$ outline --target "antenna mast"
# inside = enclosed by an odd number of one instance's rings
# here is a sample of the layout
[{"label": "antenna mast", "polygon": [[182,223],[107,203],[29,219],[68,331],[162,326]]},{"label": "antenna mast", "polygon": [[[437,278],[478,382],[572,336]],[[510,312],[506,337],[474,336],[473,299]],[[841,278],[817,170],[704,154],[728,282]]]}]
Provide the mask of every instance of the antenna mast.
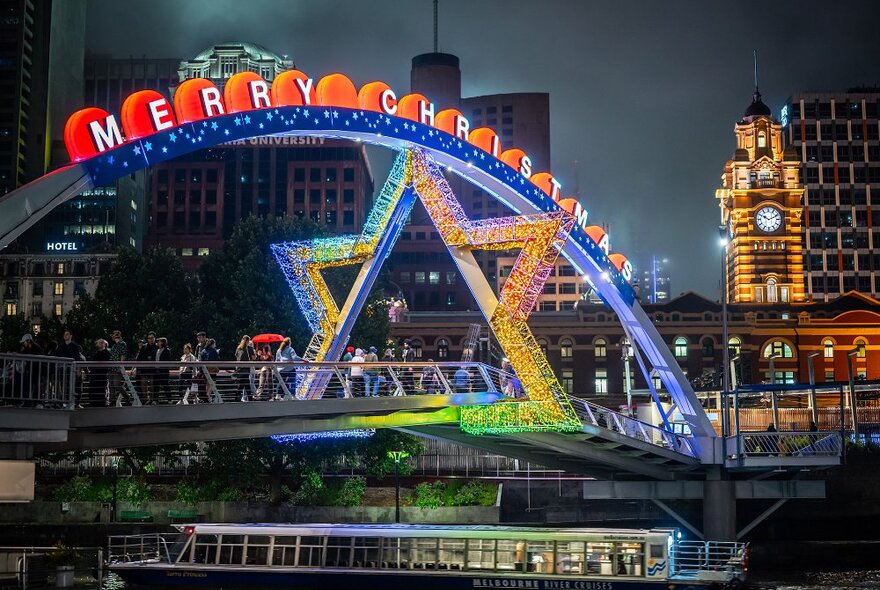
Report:
[{"label": "antenna mast", "polygon": [[[757,93],[758,87],[758,69],[757,54],[756,50],[753,50],[754,68],[754,75],[755,89]],[[435,40],[436,38],[436,29],[435,30]],[[435,7],[436,5],[436,0],[435,1]],[[436,22],[436,16],[435,19]],[[435,26],[436,27],[436,23]]]},{"label": "antenna mast", "polygon": [[433,13],[434,35],[434,53],[438,53],[438,0],[433,0]]}]

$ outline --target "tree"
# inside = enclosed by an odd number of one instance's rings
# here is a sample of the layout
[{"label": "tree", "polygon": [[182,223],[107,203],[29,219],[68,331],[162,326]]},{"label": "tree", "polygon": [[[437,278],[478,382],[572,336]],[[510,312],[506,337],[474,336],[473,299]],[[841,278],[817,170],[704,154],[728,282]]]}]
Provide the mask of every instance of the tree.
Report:
[{"label": "tree", "polygon": [[192,281],[185,273],[179,260],[172,250],[157,248],[141,254],[130,248],[122,248],[113,269],[101,278],[94,296],[82,295],[66,316],[67,324],[80,342],[108,337],[113,330],[119,329],[129,341],[141,330],[147,329],[142,322],[152,313],[177,313],[176,319],[185,318],[192,301]]},{"label": "tree", "polygon": [[20,313],[15,315],[6,315],[0,318],[0,349],[4,352],[18,352],[22,335],[27,334],[31,334],[31,328],[26,320],[24,313]]},{"label": "tree", "polygon": [[119,454],[123,464],[133,472],[135,480],[140,484],[144,483],[148,474],[152,473],[155,467],[155,460],[161,459],[166,466],[172,466],[180,460],[182,454],[192,448],[190,445],[161,445],[159,446],[149,446],[125,448],[119,449]]},{"label": "tree", "polygon": [[376,346],[378,350],[378,357],[382,356],[383,348],[387,347],[391,334],[388,312],[388,304],[385,299],[375,295],[375,289],[373,295],[365,305],[357,319],[351,333],[350,342],[366,350],[371,346]]},{"label": "tree", "polygon": [[[359,453],[367,474],[373,477],[382,478],[395,471],[395,461],[388,456],[389,451],[404,451],[411,457],[417,456],[424,452],[425,447],[421,440],[416,436],[389,429],[377,430],[374,436],[364,440],[359,449]],[[411,473],[411,468],[407,462],[401,462],[400,467],[400,473],[404,475]]]},{"label": "tree", "polygon": [[278,332],[292,337],[296,350],[302,352],[310,336],[296,301],[270,249],[271,244],[287,241],[305,240],[324,235],[326,231],[313,222],[293,217],[277,217],[251,216],[239,222],[222,248],[211,253],[200,267],[199,302],[195,314],[203,318],[201,328],[209,332],[222,346],[223,356],[229,357],[241,335],[265,332]]}]

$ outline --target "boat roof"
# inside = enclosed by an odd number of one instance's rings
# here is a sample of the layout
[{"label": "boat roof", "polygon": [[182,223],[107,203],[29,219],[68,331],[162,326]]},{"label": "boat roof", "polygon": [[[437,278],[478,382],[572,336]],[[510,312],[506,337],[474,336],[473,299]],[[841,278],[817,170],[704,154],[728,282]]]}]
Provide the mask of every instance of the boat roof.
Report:
[{"label": "boat roof", "polygon": [[607,540],[642,538],[648,533],[668,535],[672,532],[666,529],[568,528],[500,526],[491,525],[427,525],[405,524],[341,524],[319,523],[305,524],[249,523],[236,524],[222,523],[198,523],[186,525],[176,525],[181,530],[191,526],[197,534],[245,534],[290,536],[294,535],[365,536],[441,537],[458,538],[495,538],[504,539],[513,537],[532,538],[553,537],[573,538],[590,537]]}]

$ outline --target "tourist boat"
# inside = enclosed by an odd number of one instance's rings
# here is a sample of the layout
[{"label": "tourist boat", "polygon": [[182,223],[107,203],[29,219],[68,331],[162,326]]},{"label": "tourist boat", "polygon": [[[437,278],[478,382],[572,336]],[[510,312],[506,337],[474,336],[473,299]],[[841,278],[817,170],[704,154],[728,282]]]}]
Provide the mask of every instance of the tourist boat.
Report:
[{"label": "tourist boat", "polygon": [[110,537],[108,568],[133,585],[236,587],[261,587],[280,586],[293,589],[405,588],[423,590],[493,588],[541,590],[608,590],[733,588],[745,580],[748,548],[742,543],[681,540],[677,530],[657,529],[538,528],[489,526],[306,524],[194,524],[177,526],[179,533]]}]

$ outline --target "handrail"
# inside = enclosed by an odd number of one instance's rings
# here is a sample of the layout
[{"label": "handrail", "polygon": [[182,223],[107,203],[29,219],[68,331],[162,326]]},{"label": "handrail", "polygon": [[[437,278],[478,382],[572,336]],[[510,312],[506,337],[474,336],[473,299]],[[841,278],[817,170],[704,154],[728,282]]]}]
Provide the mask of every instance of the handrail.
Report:
[{"label": "handrail", "polygon": [[726,438],[727,456],[731,458],[766,457],[840,457],[842,452],[842,443],[839,433],[835,432],[742,432],[739,437],[735,436]]},{"label": "handrail", "polygon": [[701,572],[733,571],[742,574],[746,568],[748,557],[748,544],[740,542],[710,541],[701,541],[681,540],[673,544],[670,553],[670,575],[697,575]]}]

